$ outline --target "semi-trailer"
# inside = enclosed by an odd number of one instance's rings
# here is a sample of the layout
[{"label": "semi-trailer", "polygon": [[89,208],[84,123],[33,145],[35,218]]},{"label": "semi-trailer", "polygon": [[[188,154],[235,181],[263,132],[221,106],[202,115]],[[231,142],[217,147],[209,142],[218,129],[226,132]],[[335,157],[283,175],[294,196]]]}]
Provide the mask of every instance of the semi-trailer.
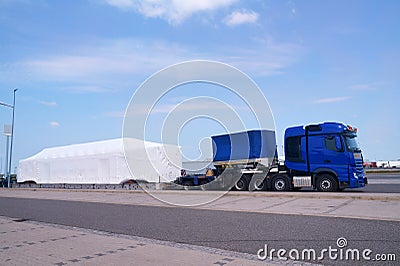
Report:
[{"label": "semi-trailer", "polygon": [[212,136],[213,150],[213,161],[214,169],[208,169],[205,174],[189,175],[182,175],[173,182],[186,187],[195,186],[207,187],[210,183],[217,183],[225,171],[232,172],[231,176],[237,178],[230,185],[229,189],[240,190],[266,190],[281,191],[296,190],[306,187],[325,192],[338,191],[347,188],[357,188],[364,187],[367,183],[367,179],[364,173],[362,153],[357,141],[357,129],[351,126],[336,122],[327,122],[323,123],[290,127],[285,130],[284,139],[284,148],[285,156],[283,161],[278,160],[276,145],[275,132],[270,130],[255,130]]}]

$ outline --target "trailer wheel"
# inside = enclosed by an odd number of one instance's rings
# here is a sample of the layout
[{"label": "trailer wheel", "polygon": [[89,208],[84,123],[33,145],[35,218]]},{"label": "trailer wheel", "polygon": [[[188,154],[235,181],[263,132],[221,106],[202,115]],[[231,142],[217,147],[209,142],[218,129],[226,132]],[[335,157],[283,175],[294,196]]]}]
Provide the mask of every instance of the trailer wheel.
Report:
[{"label": "trailer wheel", "polygon": [[192,186],[193,183],[190,181],[183,181],[182,183],[182,187],[183,185],[185,189],[188,190],[189,185],[190,186]]},{"label": "trailer wheel", "polygon": [[204,185],[208,183],[208,181],[206,180],[201,180],[200,182],[199,180],[199,185]]},{"label": "trailer wheel", "polygon": [[234,189],[238,191],[247,191],[248,189],[249,182],[249,178],[245,175],[243,175],[236,183],[234,186]]},{"label": "trailer wheel", "polygon": [[290,188],[290,183],[289,179],[287,175],[283,175],[279,174],[272,178],[271,186],[273,191],[288,191]]},{"label": "trailer wheel", "polygon": [[338,190],[338,183],[335,177],[329,174],[321,174],[321,175],[317,177],[316,187],[318,191],[325,192],[334,192]]},{"label": "trailer wheel", "polygon": [[264,179],[260,180],[262,179],[259,179],[255,180],[255,181],[253,185],[254,186],[254,190],[259,191],[263,191],[267,190],[267,181]]}]

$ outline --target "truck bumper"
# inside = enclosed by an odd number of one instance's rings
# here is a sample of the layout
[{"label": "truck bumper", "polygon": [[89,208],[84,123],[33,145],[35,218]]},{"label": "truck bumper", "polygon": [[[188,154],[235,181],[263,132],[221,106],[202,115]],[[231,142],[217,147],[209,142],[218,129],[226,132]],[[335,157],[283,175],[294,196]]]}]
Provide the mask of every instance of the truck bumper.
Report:
[{"label": "truck bumper", "polygon": [[368,180],[367,177],[362,174],[356,175],[355,173],[354,176],[358,178],[352,178],[348,181],[341,181],[339,185],[340,189],[351,188],[360,188],[364,187],[368,184]]}]

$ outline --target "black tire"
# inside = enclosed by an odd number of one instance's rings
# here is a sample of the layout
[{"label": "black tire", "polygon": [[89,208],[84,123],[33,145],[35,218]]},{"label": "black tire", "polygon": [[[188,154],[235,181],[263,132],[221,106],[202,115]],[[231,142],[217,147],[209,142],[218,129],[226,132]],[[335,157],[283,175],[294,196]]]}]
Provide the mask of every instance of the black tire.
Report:
[{"label": "black tire", "polygon": [[316,182],[316,187],[318,191],[323,192],[333,192],[338,191],[338,183],[336,178],[330,174],[322,174],[318,176]]},{"label": "black tire", "polygon": [[264,178],[263,180],[257,179],[259,180],[255,180],[253,186],[254,186],[254,190],[259,191],[263,191],[267,190],[267,182]]},{"label": "black tire", "polygon": [[247,176],[243,175],[236,183],[234,186],[234,190],[239,191],[246,191],[248,190],[249,182],[249,178]]},{"label": "black tire", "polygon": [[199,180],[199,185],[204,185],[210,182],[207,181],[209,180],[201,180],[200,182]]},{"label": "black tire", "polygon": [[190,181],[183,181],[182,184],[182,186],[191,186],[194,184]]},{"label": "black tire", "polygon": [[286,191],[290,190],[290,186],[291,188],[289,177],[286,175],[285,175],[278,174],[271,178],[271,189],[274,191]]}]

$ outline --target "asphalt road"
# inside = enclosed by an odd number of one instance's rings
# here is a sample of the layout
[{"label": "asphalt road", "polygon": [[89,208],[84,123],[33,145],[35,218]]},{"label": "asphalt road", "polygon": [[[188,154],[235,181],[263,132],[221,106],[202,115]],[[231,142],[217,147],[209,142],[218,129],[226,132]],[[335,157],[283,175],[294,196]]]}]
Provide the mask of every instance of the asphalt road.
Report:
[{"label": "asphalt road", "polygon": [[371,193],[400,193],[400,173],[384,173],[378,174],[374,173],[368,174],[369,173],[365,174],[367,175],[369,183],[365,188],[361,189],[350,189],[344,190],[349,192],[354,191],[352,192],[359,191],[363,191]]},{"label": "asphalt road", "polygon": [[[105,231],[138,236],[175,242],[214,247],[229,250],[254,254],[266,244],[270,248],[299,249],[312,248],[318,251],[328,247],[337,248],[336,241],[339,237],[346,237],[348,244],[346,248],[371,249],[374,253],[395,253],[398,260],[400,255],[400,223],[392,221],[366,220],[326,217],[317,217],[297,215],[285,215],[205,210],[187,208],[143,206],[80,202],[35,199],[5,198],[0,198],[0,215],[5,216]],[[327,264],[337,264],[339,262],[323,261]],[[358,265],[364,265],[366,261],[361,261]]]}]

